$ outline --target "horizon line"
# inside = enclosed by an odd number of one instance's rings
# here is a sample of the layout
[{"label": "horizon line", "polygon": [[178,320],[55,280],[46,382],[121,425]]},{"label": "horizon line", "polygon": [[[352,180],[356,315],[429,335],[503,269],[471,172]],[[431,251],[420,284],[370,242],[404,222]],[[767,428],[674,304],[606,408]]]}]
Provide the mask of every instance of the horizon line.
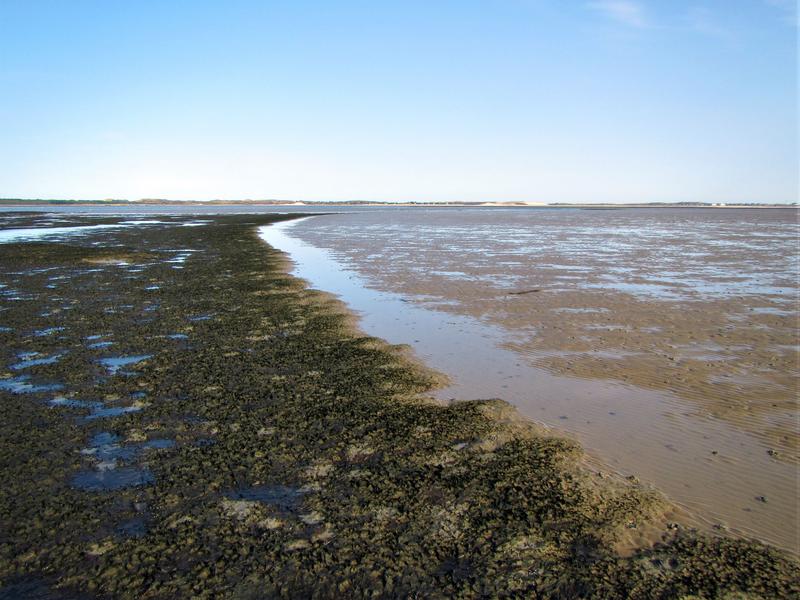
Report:
[{"label": "horizon line", "polygon": [[636,205],[685,205],[730,206],[759,205],[772,206],[779,205],[794,206],[798,204],[798,200],[790,201],[718,201],[696,200],[664,201],[628,201],[624,202],[602,201],[564,201],[552,202],[516,200],[387,200],[361,199],[337,199],[313,200],[270,198],[238,198],[234,199],[216,198],[157,198],[151,197],[135,199],[121,198],[36,198],[0,197],[0,203],[109,203],[128,204],[145,203],[149,204],[168,203],[237,203],[285,205],[320,204],[405,204],[428,205],[514,205],[518,206],[611,205],[629,206]]}]

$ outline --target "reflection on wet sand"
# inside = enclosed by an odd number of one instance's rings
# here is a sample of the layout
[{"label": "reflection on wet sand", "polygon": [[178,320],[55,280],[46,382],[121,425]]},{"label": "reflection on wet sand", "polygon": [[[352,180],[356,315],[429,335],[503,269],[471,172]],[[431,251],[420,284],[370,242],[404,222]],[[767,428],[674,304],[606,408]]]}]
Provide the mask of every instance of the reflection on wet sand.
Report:
[{"label": "reflection on wet sand", "polygon": [[680,503],[715,524],[797,551],[797,335],[796,226],[793,211],[522,211],[418,210],[324,216],[279,226],[293,236],[267,234],[270,243],[289,252],[297,264],[297,273],[318,288],[337,293],[363,316],[364,330],[397,343],[410,343],[425,361],[454,378],[454,385],[441,393],[444,398],[502,397],[517,404],[528,416],[576,435],[586,448],[623,472],[650,481]]}]

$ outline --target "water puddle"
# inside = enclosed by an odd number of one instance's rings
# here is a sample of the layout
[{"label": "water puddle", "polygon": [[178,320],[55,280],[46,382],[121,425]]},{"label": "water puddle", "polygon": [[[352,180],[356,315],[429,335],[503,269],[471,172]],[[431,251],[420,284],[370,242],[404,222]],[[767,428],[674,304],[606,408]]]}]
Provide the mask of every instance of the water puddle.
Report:
[{"label": "water puddle", "polygon": [[189,249],[182,249],[178,250],[168,250],[167,252],[175,254],[172,258],[162,261],[165,263],[173,265],[172,269],[179,269],[183,267],[186,262],[197,250]]},{"label": "water puddle", "polygon": [[114,342],[108,341],[102,341],[93,343],[87,345],[87,348],[92,349],[99,349],[106,348],[111,346],[115,343]]},{"label": "water puddle", "polygon": [[121,468],[102,470],[85,470],[74,475],[70,483],[72,487],[91,492],[97,492],[112,491],[132,487],[148,485],[154,482],[154,475],[146,468],[141,469],[134,467]]},{"label": "water puddle", "polygon": [[229,499],[238,500],[256,501],[270,505],[283,512],[294,512],[299,509],[305,492],[300,489],[296,488],[279,485],[261,485],[248,488],[242,488],[226,495]]},{"label": "water puddle", "polygon": [[109,432],[102,432],[93,436],[88,447],[81,450],[81,454],[92,458],[96,461],[99,470],[108,470],[116,467],[117,461],[128,462],[134,460],[138,450],[134,447],[120,445],[118,436]]},{"label": "water puddle", "polygon": [[36,393],[57,391],[63,389],[64,385],[53,383],[34,383],[30,382],[30,376],[26,375],[22,375],[16,377],[0,379],[0,390],[8,391],[19,394],[24,393]]},{"label": "water puddle", "polygon": [[[90,412],[79,419],[79,422],[86,423],[100,419],[111,418],[140,411],[144,408],[145,405],[137,402],[130,405],[110,406],[98,401],[83,400],[65,396],[57,396],[50,399],[47,403],[52,407],[58,407],[79,410],[85,410]],[[135,398],[144,397],[133,394],[131,396]]]},{"label": "water puddle", "polygon": [[60,327],[52,327],[39,330],[34,332],[34,336],[38,337],[42,337],[49,336],[55,333],[66,330],[65,327],[58,326]]},{"label": "water puddle", "polygon": [[118,435],[108,432],[101,432],[94,435],[86,448],[81,451],[82,455],[93,462],[92,469],[86,469],[76,474],[71,481],[71,486],[88,491],[106,491],[150,484],[155,480],[152,474],[148,469],[131,464],[142,451],[169,449],[175,447],[175,440],[163,438],[132,444],[122,444]]},{"label": "water puddle", "polygon": [[152,357],[152,355],[142,355],[120,356],[103,358],[98,361],[108,370],[110,375],[121,374],[129,374],[131,373],[121,371],[121,369],[128,366],[137,364]]},{"label": "water puddle", "polygon": [[56,583],[47,581],[40,579],[27,577],[19,579],[11,579],[0,583],[0,600],[86,600],[86,595],[54,587]]},{"label": "water puddle", "polygon": [[206,314],[189,317],[188,318],[189,321],[196,322],[211,320],[213,317],[214,319],[215,314],[211,313],[213,314]]},{"label": "water puddle", "polygon": [[146,225],[165,224],[169,224],[164,221],[144,219],[142,220],[130,220],[122,221],[118,224],[123,225]]},{"label": "water puddle", "polygon": [[770,315],[783,316],[790,316],[793,314],[792,311],[781,309],[774,307],[756,307],[749,310],[756,314]]},{"label": "water puddle", "polygon": [[135,539],[143,537],[147,534],[147,525],[146,520],[142,517],[137,517],[119,525],[117,529],[118,532],[122,537]]},{"label": "water puddle", "polygon": [[82,419],[87,422],[99,419],[116,417],[126,414],[137,412],[142,410],[143,406],[135,404],[134,405],[120,406],[115,406],[111,407],[103,405],[97,407],[93,407],[90,414]]},{"label": "water puddle", "polygon": [[687,295],[680,292],[673,288],[655,283],[633,283],[618,281],[609,281],[601,283],[584,283],[580,286],[587,289],[608,290],[613,290],[647,298],[656,298],[674,300],[684,300],[689,299]]},{"label": "water puddle", "polygon": [[87,401],[60,396],[49,399],[48,404],[53,407],[61,407],[75,409],[84,409],[92,411],[98,410],[104,406],[101,402],[97,402]]},{"label": "water puddle", "polygon": [[9,368],[13,370],[21,370],[40,365],[47,365],[56,363],[62,357],[67,353],[63,352],[40,358],[32,358],[40,353],[33,353],[21,353],[17,356],[21,359],[21,362],[10,365]]},{"label": "water puddle", "polygon": [[122,226],[118,224],[99,224],[101,225],[65,227],[50,227],[30,228],[10,229],[0,230],[0,243],[13,243],[33,241],[41,239],[50,240],[54,238],[58,239],[78,235],[103,229],[118,228]]},{"label": "water puddle", "polygon": [[155,439],[152,439],[142,443],[140,446],[143,449],[148,450],[157,450],[170,449],[176,446],[176,441],[172,439],[164,438],[159,438]]}]

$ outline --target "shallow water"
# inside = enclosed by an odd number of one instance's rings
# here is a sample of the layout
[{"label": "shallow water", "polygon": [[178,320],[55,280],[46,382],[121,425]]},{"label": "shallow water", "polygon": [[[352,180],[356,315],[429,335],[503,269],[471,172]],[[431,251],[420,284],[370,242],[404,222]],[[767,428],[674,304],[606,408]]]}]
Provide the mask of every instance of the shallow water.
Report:
[{"label": "shallow water", "polygon": [[111,491],[125,488],[151,484],[155,481],[152,473],[147,469],[141,469],[134,467],[99,470],[86,470],[78,473],[71,479],[71,485],[78,489],[94,492]]},{"label": "shallow water", "polygon": [[86,401],[62,396],[58,396],[49,400],[48,404],[53,407],[62,407],[76,409],[87,409],[92,411],[101,409],[104,405],[100,402]]},{"label": "shallow water", "polygon": [[117,530],[122,537],[135,538],[140,538],[146,535],[147,531],[147,523],[145,519],[141,517],[137,517],[120,524]]},{"label": "shallow water", "polygon": [[[588,451],[619,472],[650,482],[705,521],[797,552],[797,447],[767,431],[796,432],[796,372],[792,381],[791,363],[796,361],[796,332],[787,321],[755,322],[750,319],[781,318],[774,310],[787,311],[796,319],[796,225],[793,212],[698,211],[543,211],[418,211],[333,215],[286,222],[262,229],[264,240],[292,256],[296,273],[316,288],[337,294],[361,317],[361,328],[392,343],[408,343],[427,364],[449,375],[454,384],[439,394],[443,398],[501,397],[515,404],[525,415],[575,436]],[[747,407],[740,411],[725,411],[729,397]],[[714,388],[717,375],[727,382],[722,392]],[[764,365],[757,364],[758,352],[769,354]],[[684,370],[670,374],[668,368],[677,362]],[[788,360],[790,378],[779,378]],[[581,369],[573,377],[565,366]]]},{"label": "shallow water", "polygon": [[26,375],[20,375],[20,376],[3,379],[0,379],[0,390],[5,390],[14,393],[36,393],[56,391],[63,389],[64,385],[56,383],[34,383],[30,381],[30,376]]},{"label": "shallow water", "polygon": [[204,314],[200,315],[192,316],[187,317],[188,320],[194,322],[208,321],[214,318],[214,314]]},{"label": "shallow water", "polygon": [[130,365],[134,365],[143,361],[151,357],[153,355],[133,355],[131,356],[120,356],[101,358],[99,361],[108,371],[112,375],[120,373],[122,368]]},{"label": "shallow water", "polygon": [[241,500],[256,501],[271,505],[279,510],[286,512],[291,512],[297,509],[300,505],[305,492],[297,488],[279,485],[261,485],[248,488],[241,488],[227,495],[230,499]]},{"label": "shallow water", "polygon": [[63,238],[68,236],[81,235],[88,232],[92,232],[100,229],[115,228],[120,227],[120,225],[102,224],[98,225],[65,227],[48,227],[30,228],[10,229],[0,230],[0,243],[13,243],[43,239]]},{"label": "shallow water", "polygon": [[55,588],[53,582],[49,582],[41,579],[33,578],[24,578],[21,579],[4,582],[0,588],[0,600],[86,600],[86,596],[80,593],[67,591]]},{"label": "shallow water", "polygon": [[37,353],[22,353],[18,356],[21,360],[20,362],[9,365],[9,368],[13,370],[23,370],[35,366],[53,364],[57,362],[66,353],[59,353],[48,356],[44,356],[40,358],[33,358],[39,354]]},{"label": "shallow water", "polygon": [[115,417],[134,412],[140,411],[143,407],[139,405],[120,406],[108,407],[102,405],[98,406],[92,406],[92,412],[83,419],[85,421],[91,421],[99,419]]},{"label": "shallow water", "polygon": [[160,438],[138,443],[123,443],[119,436],[110,432],[99,432],[92,437],[88,446],[81,451],[82,455],[90,460],[93,468],[80,471],[73,476],[71,483],[73,487],[87,491],[108,491],[153,483],[155,479],[150,470],[133,464],[142,451],[169,449],[175,447],[175,439]]},{"label": "shallow water", "polygon": [[[53,407],[60,407],[73,409],[88,410],[90,413],[80,418],[78,422],[87,423],[98,419],[111,418],[142,410],[144,406],[141,404],[137,404],[117,406],[108,406],[101,402],[84,400],[62,396],[57,396],[49,399],[48,404]],[[138,397],[132,394],[132,397],[136,398]]]},{"label": "shallow water", "polygon": [[108,341],[100,341],[102,342],[98,342],[92,343],[87,345],[87,348],[92,349],[101,349],[106,348],[111,346],[115,343],[114,342]]},{"label": "shallow water", "polygon": [[43,337],[53,335],[53,334],[64,330],[66,328],[58,326],[59,327],[51,327],[35,331],[33,336],[39,337]]},{"label": "shallow water", "polygon": [[[132,461],[138,451],[135,447],[119,445],[120,440],[118,436],[109,432],[102,432],[93,436],[89,443],[88,447],[80,451],[82,455],[91,457],[101,464],[114,463],[115,466],[117,461]],[[109,470],[107,466],[105,470]]]}]

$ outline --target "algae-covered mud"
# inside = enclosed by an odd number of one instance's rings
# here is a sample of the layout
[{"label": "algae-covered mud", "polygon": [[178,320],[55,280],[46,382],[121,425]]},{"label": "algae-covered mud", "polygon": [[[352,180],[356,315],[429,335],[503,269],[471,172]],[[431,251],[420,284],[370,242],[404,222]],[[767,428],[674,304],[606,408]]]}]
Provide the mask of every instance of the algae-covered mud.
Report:
[{"label": "algae-covered mud", "polygon": [[[780,551],[758,543],[696,533],[671,520],[671,506],[651,490],[580,466],[581,448],[519,419],[509,405],[497,400],[474,400],[443,406],[426,397],[441,380],[395,347],[357,332],[342,305],[287,275],[285,257],[259,240],[256,228],[287,217],[249,215],[194,218],[161,216],[154,222],[131,223],[115,217],[62,217],[57,227],[105,227],[12,239],[0,245],[0,401],[3,407],[0,422],[0,598],[375,597],[678,598],[682,597],[791,598],[800,593],[796,562]],[[3,230],[51,227],[50,217],[19,213],[2,215]]]}]

